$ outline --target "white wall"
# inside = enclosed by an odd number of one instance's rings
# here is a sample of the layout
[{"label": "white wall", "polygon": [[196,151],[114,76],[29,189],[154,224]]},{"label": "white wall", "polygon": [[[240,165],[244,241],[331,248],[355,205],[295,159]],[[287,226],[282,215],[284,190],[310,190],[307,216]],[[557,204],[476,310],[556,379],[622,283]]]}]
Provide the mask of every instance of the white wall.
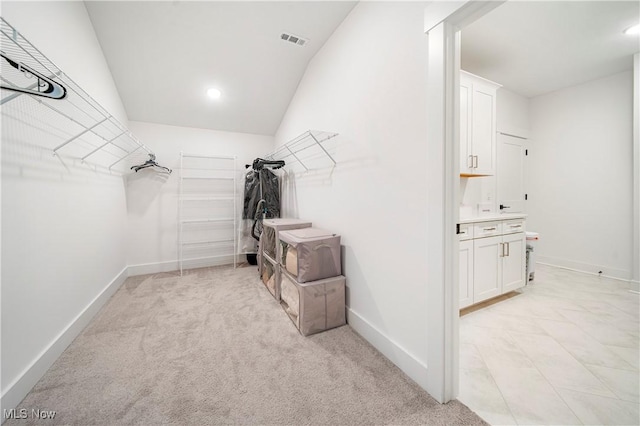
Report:
[{"label": "white wall", "polygon": [[270,136],[237,133],[172,126],[131,121],[130,128],[137,138],[155,152],[157,163],[175,170],[170,176],[159,174],[151,170],[144,170],[127,176],[126,183],[128,219],[128,230],[127,259],[131,275],[177,270],[177,223],[178,207],[177,200],[179,181],[180,151],[192,154],[208,155],[237,156],[237,169],[244,170],[244,164],[251,164],[256,157],[261,157],[273,151],[274,137]]},{"label": "white wall", "polygon": [[[31,136],[37,132],[12,132],[14,121],[2,116],[2,250],[1,369],[2,409],[15,407],[52,363],[126,277],[126,260],[125,251],[126,211],[124,186],[121,178],[94,172],[67,163],[68,169],[48,151],[38,148],[38,140]],[[126,120],[126,116],[84,6],[83,2],[42,3],[20,2],[2,2],[2,16],[111,112]]]},{"label": "white wall", "polygon": [[528,137],[530,132],[530,112],[529,99],[502,87],[498,89],[496,102],[497,130],[499,132],[521,137]]},{"label": "white wall", "polygon": [[532,139],[529,145],[529,164],[531,168],[528,209],[530,215],[527,227],[541,234],[538,261],[594,273],[602,270],[604,275],[626,279],[631,279],[633,237],[631,231],[633,227],[632,192],[633,183],[632,132],[633,122],[632,73],[628,71],[530,99]]},{"label": "white wall", "polygon": [[310,128],[338,132],[333,152],[337,162],[336,169],[296,175],[295,216],[313,221],[314,226],[334,231],[342,236],[344,274],[347,278],[348,316],[350,325],[420,384],[425,386],[427,351],[427,281],[426,258],[427,174],[425,164],[427,158],[426,69],[427,40],[424,34],[424,3],[366,2],[358,4],[310,63],[276,135],[276,143],[280,144]]},{"label": "white wall", "polygon": [[634,185],[634,198],[633,214],[634,220],[633,231],[634,241],[632,275],[632,282],[636,290],[640,290],[640,53],[634,54],[634,73],[633,94],[634,100],[633,127],[634,175],[633,179]]}]

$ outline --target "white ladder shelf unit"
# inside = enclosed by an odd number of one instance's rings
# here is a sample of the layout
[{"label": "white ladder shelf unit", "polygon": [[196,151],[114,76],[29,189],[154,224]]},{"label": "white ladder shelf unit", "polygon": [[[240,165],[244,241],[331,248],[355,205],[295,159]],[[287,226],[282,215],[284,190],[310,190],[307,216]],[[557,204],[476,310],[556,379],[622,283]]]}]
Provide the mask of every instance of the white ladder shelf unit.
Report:
[{"label": "white ladder shelf unit", "polygon": [[226,258],[233,258],[234,269],[237,261],[236,251],[237,243],[237,207],[236,156],[213,156],[181,153],[180,166],[178,228],[178,247],[180,275],[186,269],[216,265]]}]

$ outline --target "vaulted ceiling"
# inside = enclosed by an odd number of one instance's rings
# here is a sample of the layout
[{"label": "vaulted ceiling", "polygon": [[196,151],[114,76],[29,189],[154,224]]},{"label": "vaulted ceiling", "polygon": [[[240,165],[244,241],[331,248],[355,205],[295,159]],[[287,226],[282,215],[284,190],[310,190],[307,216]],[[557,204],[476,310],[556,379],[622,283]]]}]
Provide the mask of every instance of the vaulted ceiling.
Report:
[{"label": "vaulted ceiling", "polygon": [[[271,135],[275,133],[308,63],[354,7],[354,1],[256,1],[86,1],[86,6],[130,120],[239,132]],[[639,38],[621,34],[625,28],[639,21],[640,3],[635,1],[511,1],[507,2],[462,31],[462,68],[500,83],[514,92],[531,97],[632,68],[632,54],[640,50]],[[281,40],[281,33],[297,35],[309,40],[304,46]],[[223,92],[219,100],[208,99],[205,91],[213,86]]]},{"label": "vaulted ceiling", "polygon": [[[127,113],[130,120],[239,132],[271,135],[275,133],[309,61],[354,7],[355,2],[280,2],[98,1],[87,1],[85,4]],[[289,33],[309,40],[304,46],[281,40],[281,33]],[[212,87],[218,88],[223,94],[216,101],[206,96],[206,90]]]},{"label": "vaulted ceiling", "polygon": [[462,30],[462,69],[500,83],[506,88],[527,97],[532,97],[620,72],[632,69],[632,55],[640,50],[639,37],[622,34],[625,29],[640,22],[640,1],[508,1]]}]

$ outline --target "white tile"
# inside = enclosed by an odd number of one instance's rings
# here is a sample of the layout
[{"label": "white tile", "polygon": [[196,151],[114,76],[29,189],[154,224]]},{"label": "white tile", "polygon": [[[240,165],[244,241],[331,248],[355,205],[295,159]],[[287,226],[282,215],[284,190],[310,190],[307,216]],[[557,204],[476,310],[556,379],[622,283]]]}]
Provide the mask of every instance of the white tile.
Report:
[{"label": "white tile", "polygon": [[637,348],[629,348],[613,346],[607,346],[607,348],[618,355],[637,370],[640,370],[640,350]]},{"label": "white tile", "polygon": [[560,295],[555,295],[551,292],[544,291],[531,296],[531,299],[537,303],[557,309],[566,309],[578,311],[587,311],[579,304],[580,300],[570,297],[576,292],[572,291],[568,291]]},{"label": "white tile", "polygon": [[503,330],[475,326],[460,322],[460,343],[472,344],[476,346],[492,346],[504,348],[512,348],[516,347],[515,343],[511,337]]},{"label": "white tile", "polygon": [[513,416],[509,413],[506,414],[502,413],[497,413],[493,411],[488,411],[483,408],[474,409],[473,410],[478,416],[491,425],[497,425],[495,426],[506,425],[517,425],[517,423]]},{"label": "white tile", "polygon": [[523,333],[546,334],[544,330],[533,321],[527,318],[521,316],[517,316],[488,309],[486,310],[478,311],[476,316],[470,318],[470,323],[475,326],[514,331]]},{"label": "white tile", "polygon": [[511,300],[495,305],[490,308],[493,312],[498,312],[519,317],[532,318],[540,318],[556,320],[566,320],[563,316],[550,307],[543,304],[530,297],[524,300],[512,301]]},{"label": "white tile", "polygon": [[603,301],[592,301],[588,302],[578,302],[578,304],[588,310],[592,314],[596,316],[599,320],[619,329],[634,335],[637,336],[640,334],[640,321],[627,313],[617,308],[611,304]]},{"label": "white tile", "polygon": [[477,349],[488,368],[492,372],[496,371],[503,368],[533,368],[535,367],[531,360],[517,347],[513,347],[509,348],[505,347],[487,346],[482,345],[477,347]]},{"label": "white tile", "polygon": [[636,425],[640,424],[640,412],[638,404],[569,390],[559,389],[559,392],[564,400],[577,416],[584,425]]},{"label": "white tile", "polygon": [[532,335],[511,335],[520,348],[531,360],[548,381],[555,387],[560,387],[615,398],[614,394],[596,377],[550,336]]},{"label": "white tile", "polygon": [[637,372],[637,367],[635,367],[620,356],[605,346],[594,340],[594,344],[590,345],[563,345],[566,350],[577,360],[584,365],[588,364],[624,370],[631,372]]},{"label": "white tile", "polygon": [[608,367],[633,370],[637,368],[630,364],[622,357],[584,332],[584,331],[573,323],[547,320],[536,320],[539,325],[577,360],[583,364],[599,365]]},{"label": "white tile", "polygon": [[570,288],[555,286],[550,284],[548,285],[532,286],[532,294],[535,295],[556,299],[560,303],[565,304],[565,308],[570,309],[583,310],[578,305],[573,303],[574,301],[585,300],[599,300],[602,296],[601,294],[582,291],[578,291],[574,288]]},{"label": "white tile", "polygon": [[472,369],[472,370],[460,369],[460,394],[457,398],[490,424],[496,425],[507,424],[517,424],[510,411],[491,375],[487,370]]},{"label": "white tile", "polygon": [[640,303],[640,296],[636,294],[626,291],[619,294],[611,295],[602,295],[601,300],[611,304],[620,310],[632,316],[637,319],[640,317],[639,309]]},{"label": "white tile", "polygon": [[520,290],[520,294],[463,317],[460,322],[461,364],[469,368],[461,372],[460,388],[463,402],[465,397],[474,404],[467,404],[485,420],[494,424],[588,424],[640,424],[638,394],[640,317],[639,296],[627,292],[626,283],[539,264],[536,271],[536,280]]},{"label": "white tile", "polygon": [[537,424],[572,425],[580,424],[579,420],[555,391],[551,385],[536,368],[504,368],[492,373],[494,379],[513,416],[519,424]]},{"label": "white tile", "polygon": [[477,349],[475,345],[463,343],[460,345],[459,364],[461,369],[469,370],[470,369],[482,369],[486,370],[487,367],[480,353]]},{"label": "white tile", "polygon": [[631,402],[640,403],[640,374],[636,371],[632,371],[616,369],[598,366],[587,365],[587,368],[594,374],[621,399]]},{"label": "white tile", "polygon": [[581,328],[584,332],[605,345],[618,346],[632,348],[637,348],[639,344],[638,338],[634,335],[620,329],[599,319],[597,315],[586,311],[581,312],[561,309],[559,312],[574,324]]}]

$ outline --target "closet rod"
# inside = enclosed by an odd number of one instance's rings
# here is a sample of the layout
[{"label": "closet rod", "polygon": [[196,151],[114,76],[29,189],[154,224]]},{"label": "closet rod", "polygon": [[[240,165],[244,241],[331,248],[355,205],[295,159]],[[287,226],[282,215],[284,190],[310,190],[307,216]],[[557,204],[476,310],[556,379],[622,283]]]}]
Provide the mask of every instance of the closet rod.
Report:
[{"label": "closet rod", "polygon": [[[219,177],[201,176],[182,176],[181,179],[199,179],[218,180],[234,180],[234,178],[228,177]],[[233,170],[228,170],[231,171],[235,171]]]},{"label": "closet rod", "polygon": [[195,158],[214,159],[222,159],[231,160],[236,158],[237,157],[231,156],[211,156],[201,155],[187,154],[183,154],[183,157]]}]

